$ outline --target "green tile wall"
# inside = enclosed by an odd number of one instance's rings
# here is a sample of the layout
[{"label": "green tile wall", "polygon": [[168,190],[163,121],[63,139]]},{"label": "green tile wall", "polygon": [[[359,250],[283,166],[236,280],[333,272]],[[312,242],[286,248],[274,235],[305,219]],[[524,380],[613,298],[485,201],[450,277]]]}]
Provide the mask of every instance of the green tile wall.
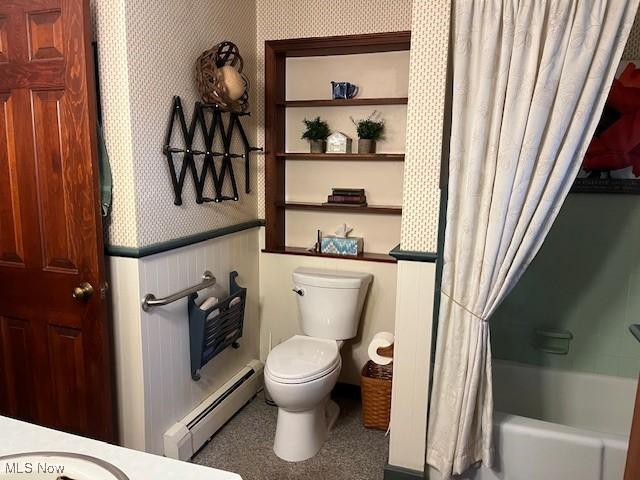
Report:
[{"label": "green tile wall", "polygon": [[[640,345],[627,329],[630,323],[640,323],[640,195],[570,194],[542,248],[519,283],[491,319],[492,350],[495,358],[585,372],[600,373],[635,378],[640,371]],[[541,352],[532,347],[534,328],[566,329],[574,334],[568,355],[555,355]]]}]

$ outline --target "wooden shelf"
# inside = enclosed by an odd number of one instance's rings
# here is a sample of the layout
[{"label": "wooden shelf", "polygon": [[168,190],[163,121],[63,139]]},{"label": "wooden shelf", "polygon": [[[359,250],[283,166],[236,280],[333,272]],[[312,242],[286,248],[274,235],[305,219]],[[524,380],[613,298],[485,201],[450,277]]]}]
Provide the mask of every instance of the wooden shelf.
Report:
[{"label": "wooden shelf", "polygon": [[[327,92],[317,91],[318,99],[287,99],[287,59],[295,57],[311,57],[331,55],[344,55],[404,51],[410,51],[410,31],[371,34],[265,41],[264,63],[265,151],[265,251],[310,256],[330,256],[310,252],[303,248],[286,247],[287,214],[289,210],[328,212],[341,212],[349,214],[392,215],[401,215],[403,207],[378,205],[363,207],[352,205],[325,205],[321,203],[287,202],[286,180],[288,161],[303,161],[370,162],[360,164],[368,170],[382,165],[375,163],[383,161],[404,162],[404,153],[374,154],[313,154],[305,152],[286,153],[287,114],[293,112],[293,108],[345,107],[349,106],[376,109],[376,106],[398,105],[402,108],[393,108],[404,112],[408,99],[404,96],[374,98],[326,99]],[[395,259],[386,254],[365,253],[353,259],[395,263]],[[394,95],[390,90],[381,95]],[[336,172],[337,179],[340,172]],[[306,218],[299,221],[312,219]]]},{"label": "wooden shelf", "polygon": [[329,205],[321,203],[291,202],[277,202],[276,207],[283,208],[290,210],[310,210],[337,211],[351,213],[381,214],[392,215],[402,215],[402,207],[398,206],[384,206],[380,205],[374,206],[370,205],[365,207],[354,205],[333,204]]},{"label": "wooden shelf", "polygon": [[346,106],[371,106],[394,105],[405,105],[409,102],[407,97],[394,97],[390,98],[363,98],[341,99],[306,100],[290,100],[282,102],[278,102],[277,106],[284,107],[323,107]]},{"label": "wooden shelf", "polygon": [[403,162],[405,158],[405,154],[381,154],[334,153],[317,153],[295,152],[284,152],[282,153],[277,153],[276,157],[283,159],[294,160],[312,160],[335,161],[399,161]]},{"label": "wooden shelf", "polygon": [[336,255],[316,252],[303,247],[296,247],[286,246],[279,249],[270,250],[268,249],[261,250],[266,253],[283,254],[318,257],[332,258],[350,260],[368,261],[386,263],[397,263],[397,260],[391,256],[386,254],[364,252],[356,256],[340,255]]}]

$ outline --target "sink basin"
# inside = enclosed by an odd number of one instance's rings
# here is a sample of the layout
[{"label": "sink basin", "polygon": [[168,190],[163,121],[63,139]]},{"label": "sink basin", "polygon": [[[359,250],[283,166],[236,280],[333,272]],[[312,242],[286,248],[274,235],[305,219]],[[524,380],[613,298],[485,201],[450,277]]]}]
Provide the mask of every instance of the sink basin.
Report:
[{"label": "sink basin", "polygon": [[130,480],[120,469],[105,461],[91,456],[81,454],[64,452],[30,452],[4,456],[0,456],[0,480],[23,480],[27,477],[31,480]]}]

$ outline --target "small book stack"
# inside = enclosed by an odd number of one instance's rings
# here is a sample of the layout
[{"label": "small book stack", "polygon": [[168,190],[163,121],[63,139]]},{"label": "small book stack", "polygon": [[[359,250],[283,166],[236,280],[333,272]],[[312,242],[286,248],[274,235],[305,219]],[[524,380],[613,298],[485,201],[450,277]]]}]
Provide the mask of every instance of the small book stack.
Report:
[{"label": "small book stack", "polygon": [[364,189],[346,188],[332,188],[332,194],[328,196],[326,205],[334,205],[357,206],[367,207],[367,201]]}]

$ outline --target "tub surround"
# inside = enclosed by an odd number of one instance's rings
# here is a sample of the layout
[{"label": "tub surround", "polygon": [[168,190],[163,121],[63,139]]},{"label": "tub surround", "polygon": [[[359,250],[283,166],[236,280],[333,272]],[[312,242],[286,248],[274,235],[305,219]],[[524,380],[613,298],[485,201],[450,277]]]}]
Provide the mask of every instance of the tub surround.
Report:
[{"label": "tub surround", "polygon": [[640,342],[640,324],[634,324],[629,327],[630,332],[631,332],[638,342]]},{"label": "tub surround", "polygon": [[[627,455],[627,459],[624,480],[632,480],[640,477],[640,376],[639,376],[632,424]],[[640,342],[640,324],[633,324],[628,328],[637,341]],[[637,346],[640,350],[640,345]]]},{"label": "tub surround", "polygon": [[0,416],[0,456],[21,453],[43,451],[55,451],[77,453],[88,455],[101,459],[119,468],[132,480],[173,480],[179,478],[187,478],[191,480],[243,480],[237,474],[153,455],[58,431]]},{"label": "tub surround", "polygon": [[[619,480],[623,477],[629,430],[632,415],[635,380],[618,377],[558,370],[495,360],[493,364],[494,394],[496,411],[494,417],[495,452],[493,469],[485,466],[468,471],[462,478],[466,480],[494,480],[514,478],[604,480]],[[441,478],[438,472],[431,468],[431,479]]]}]

